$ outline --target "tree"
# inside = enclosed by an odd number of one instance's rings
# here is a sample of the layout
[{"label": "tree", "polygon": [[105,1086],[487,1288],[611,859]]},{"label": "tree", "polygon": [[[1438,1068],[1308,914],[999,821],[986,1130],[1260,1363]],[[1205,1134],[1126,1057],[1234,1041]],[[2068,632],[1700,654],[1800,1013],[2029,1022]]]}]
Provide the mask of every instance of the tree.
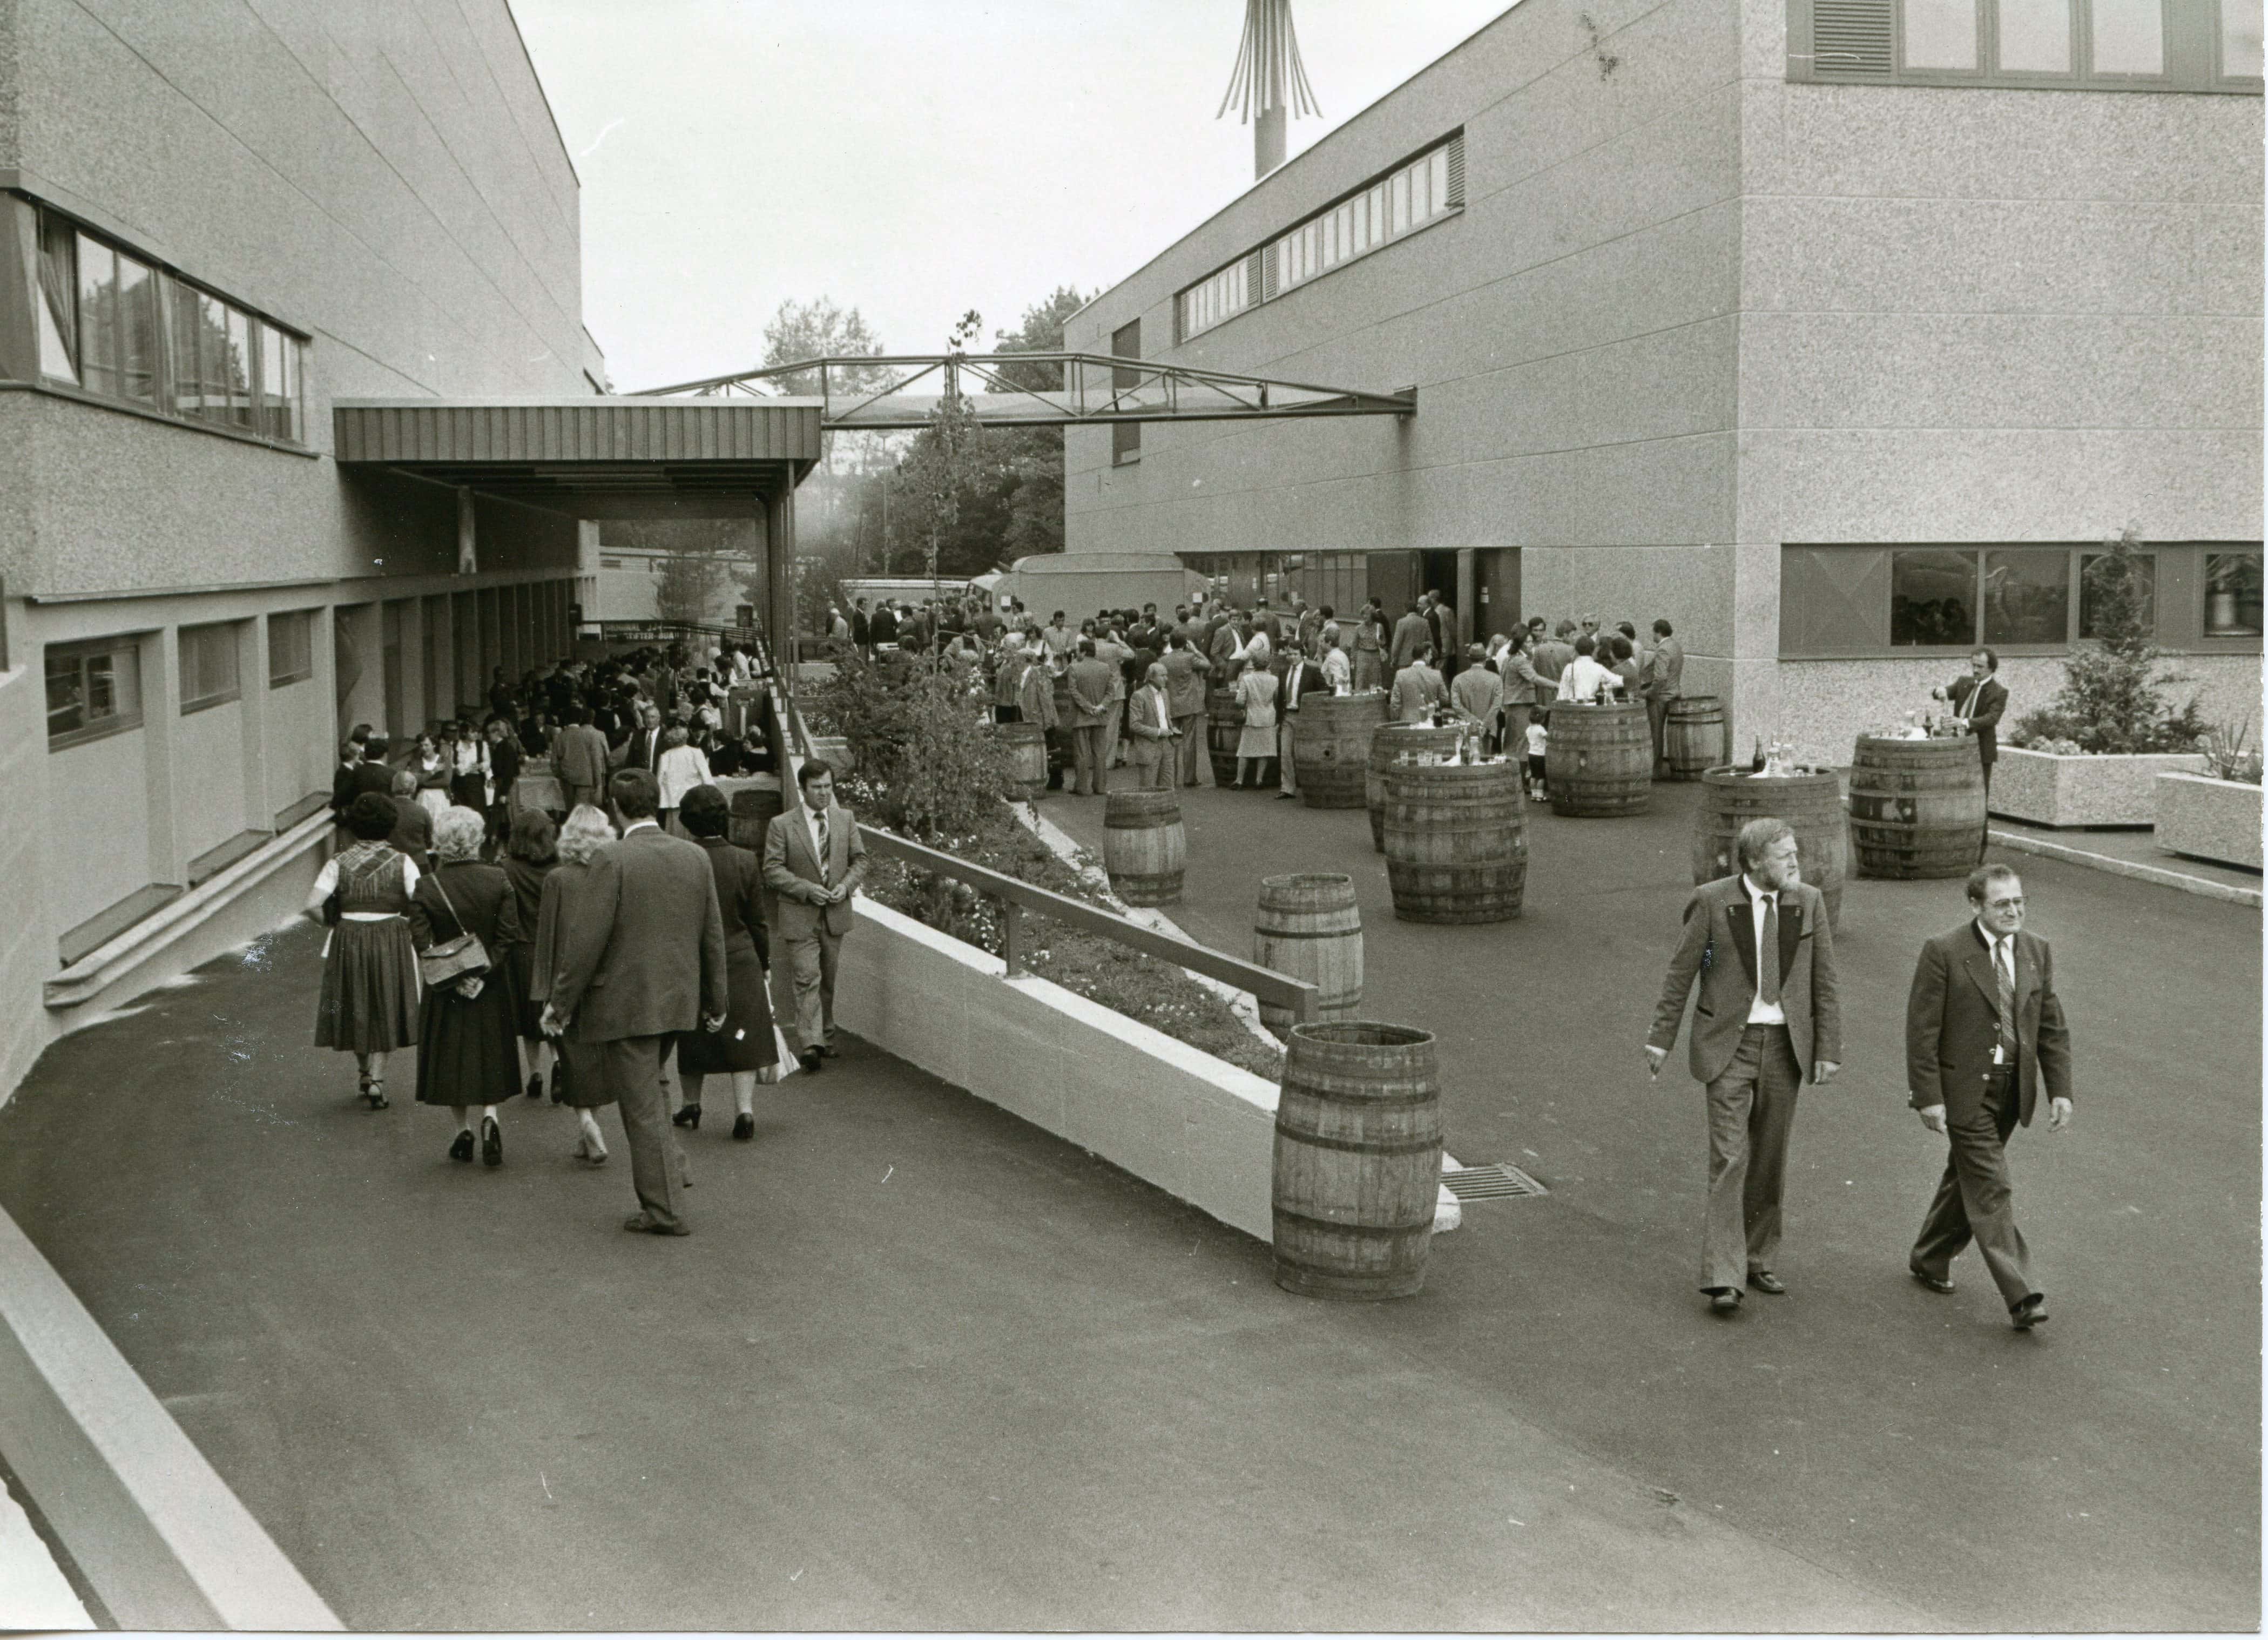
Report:
[{"label": "tree", "polygon": [[2156,672],[2162,653],[2150,640],[2154,589],[2135,552],[2141,541],[2139,525],[2131,524],[2118,535],[2105,539],[2103,553],[2087,564],[2080,576],[2083,628],[2089,635],[2066,661],[2066,682],[2048,705],[2021,720],[2010,744],[2039,747],[2047,741],[2091,754],[2183,753],[2197,746],[2207,730],[2194,698],[2176,711],[2165,696],[2169,686],[2186,680]]},{"label": "tree", "polygon": [[736,580],[744,600],[762,607],[765,561],[757,543],[757,526],[750,519],[605,520],[601,525],[601,545],[643,549],[664,554],[653,568],[657,618],[670,622],[701,624],[715,620],[720,594]]},{"label": "tree", "polygon": [[[885,349],[856,306],[844,310],[830,298],[822,297],[804,304],[785,298],[765,327],[764,367],[772,368],[813,358],[880,356]],[[850,367],[834,379],[836,387],[873,391],[888,383],[890,373],[886,367]],[[812,396],[821,392],[818,372],[814,371],[773,379],[784,393]]]},{"label": "tree", "polygon": [[[877,490],[906,441],[903,434],[855,431],[824,435],[821,463],[799,490],[798,519],[801,551],[823,550],[848,544],[853,552],[852,572],[868,560],[858,550],[865,546],[878,555],[881,546],[879,522],[869,531],[864,519],[870,510],[879,520],[881,506]],[[784,299],[765,327],[764,366],[771,368],[820,357],[851,358],[880,355],[885,347],[855,305],[846,309],[828,297],[806,302]],[[853,364],[830,368],[827,385],[837,393],[878,392],[889,386],[898,373],[886,366],[864,367]],[[821,379],[815,369],[773,379],[782,393],[806,396],[819,394]]]},{"label": "tree", "polygon": [[[1003,557],[1009,562],[1024,555],[1058,552],[1064,549],[1064,440],[1061,428],[1013,428],[1002,431],[1008,490],[1005,500],[1006,523],[1002,538]],[[1064,286],[1026,313],[1017,331],[995,333],[996,353],[1063,351],[1065,322],[1086,300],[1074,286]],[[1061,368],[1053,364],[1004,369],[1003,377],[1031,391],[1060,391],[1064,386]]]},{"label": "tree", "polygon": [[[954,369],[947,366],[943,393],[897,468],[888,556],[895,565],[914,556],[931,577],[947,572],[956,577],[983,572],[1002,532],[1005,491],[998,440],[978,418]],[[948,341],[947,354],[961,357],[982,327],[981,314],[969,309],[957,323]]]}]

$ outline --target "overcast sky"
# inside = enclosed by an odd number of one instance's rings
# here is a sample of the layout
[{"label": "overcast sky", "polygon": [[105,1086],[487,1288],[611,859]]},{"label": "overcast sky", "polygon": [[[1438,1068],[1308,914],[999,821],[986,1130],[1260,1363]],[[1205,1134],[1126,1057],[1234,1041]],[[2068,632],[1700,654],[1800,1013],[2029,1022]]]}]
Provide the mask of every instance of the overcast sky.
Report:
[{"label": "overcast sky", "polygon": [[[1251,183],[1251,132],[1233,114],[1215,121],[1238,48],[1245,0],[511,0],[581,180],[585,317],[620,391],[758,366],[763,325],[783,298],[828,296],[860,310],[892,351],[938,351],[963,309],[981,310],[987,337],[1065,283],[1090,294],[1128,274]],[[1289,151],[1297,153],[1508,8],[1508,0],[1293,0],[1300,46],[1324,116],[1292,121]]]}]

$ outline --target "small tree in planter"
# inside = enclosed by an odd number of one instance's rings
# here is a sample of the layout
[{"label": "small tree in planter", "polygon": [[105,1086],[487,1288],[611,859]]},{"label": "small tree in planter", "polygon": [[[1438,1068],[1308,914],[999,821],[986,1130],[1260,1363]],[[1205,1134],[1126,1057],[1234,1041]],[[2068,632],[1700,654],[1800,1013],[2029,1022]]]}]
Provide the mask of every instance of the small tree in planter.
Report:
[{"label": "small tree in planter", "polygon": [[849,785],[858,805],[886,827],[928,840],[967,838],[985,833],[1004,820],[1005,805],[1022,797],[1007,754],[970,702],[959,678],[899,658],[873,665],[848,656],[813,700],[812,726],[843,735],[857,760],[858,770]]},{"label": "small tree in planter", "polygon": [[2010,745],[2034,750],[2110,754],[2185,753],[2196,750],[2207,731],[2194,697],[2177,710],[2166,699],[2169,686],[2184,680],[2157,672],[2163,653],[2152,642],[2146,618],[2150,596],[2133,551],[2139,541],[2139,527],[2130,524],[2083,572],[2083,607],[2089,612],[2094,635],[2066,660],[2065,686],[2048,705],[2021,718],[2009,737]]}]

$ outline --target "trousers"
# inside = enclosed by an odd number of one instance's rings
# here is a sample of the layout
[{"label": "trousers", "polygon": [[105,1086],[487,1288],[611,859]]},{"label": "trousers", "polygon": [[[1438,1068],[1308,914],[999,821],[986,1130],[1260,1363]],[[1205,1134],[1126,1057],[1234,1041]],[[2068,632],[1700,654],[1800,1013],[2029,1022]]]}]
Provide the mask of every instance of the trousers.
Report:
[{"label": "trousers", "polygon": [[1746,1026],[1731,1065],[1705,1088],[1710,1152],[1702,1290],[1742,1288],[1750,1271],[1774,1269],[1782,1232],[1782,1197],[1786,1148],[1802,1077],[1786,1026]]},{"label": "trousers", "polygon": [[1076,727],[1072,732],[1076,773],[1074,791],[1077,795],[1098,795],[1108,790],[1108,769],[1104,724]]},{"label": "trousers", "polygon": [[633,1185],[640,1207],[658,1224],[674,1226],[681,1221],[680,1189],[686,1163],[669,1120],[661,1064],[674,1039],[666,1034],[618,1039],[600,1043],[603,1073],[617,1104],[630,1157]]},{"label": "trousers", "polygon": [[1670,698],[1666,695],[1648,695],[1645,702],[1649,724],[1654,762],[1658,769],[1666,758],[1666,719]]},{"label": "trousers", "polygon": [[2027,1245],[2013,1215],[2013,1191],[2004,1146],[2018,1122],[2019,1104],[2013,1070],[1996,1075],[1984,1101],[1967,1122],[1948,1122],[1949,1152],[1947,1164],[1910,1256],[1910,1265],[1937,1280],[1946,1280],[1951,1261],[1974,1240],[2002,1298],[2012,1309],[2035,1293]]},{"label": "trousers", "polygon": [[1173,720],[1181,735],[1176,743],[1180,781],[1185,786],[1194,787],[1201,783],[1200,769],[1205,760],[1204,714],[1198,713],[1177,717]]},{"label": "trousers", "polygon": [[843,936],[828,931],[822,923],[812,934],[785,936],[792,987],[798,1049],[804,1051],[832,1045],[835,1031],[833,1004]]},{"label": "trousers", "polygon": [[1281,791],[1287,795],[1297,795],[1298,791],[1292,719],[1288,715],[1279,723],[1278,739],[1280,752]]}]

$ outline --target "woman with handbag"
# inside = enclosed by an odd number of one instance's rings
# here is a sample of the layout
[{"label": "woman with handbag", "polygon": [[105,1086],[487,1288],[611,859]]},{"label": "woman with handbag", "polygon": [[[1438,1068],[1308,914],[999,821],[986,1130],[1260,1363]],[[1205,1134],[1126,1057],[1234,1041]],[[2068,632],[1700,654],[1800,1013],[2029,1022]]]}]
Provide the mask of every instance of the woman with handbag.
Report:
[{"label": "woman with handbag", "polygon": [[[498,861],[513,891],[520,938],[499,956],[511,973],[526,1098],[538,1100],[543,1094],[546,1061],[554,1061],[551,1041],[540,1031],[541,1002],[534,999],[534,942],[540,924],[543,885],[556,864],[557,827],[542,810],[513,810],[505,846]],[[550,1088],[553,1103],[562,1102],[555,1061]]]},{"label": "woman with handbag", "polygon": [[344,819],[356,841],[322,866],[303,909],[312,921],[328,927],[315,1044],[355,1054],[359,1071],[358,1095],[372,1111],[387,1107],[384,1085],[387,1053],[418,1041],[419,980],[407,913],[420,877],[418,866],[387,842],[399,819],[392,800],[383,793],[364,792],[349,805]]},{"label": "woman with handbag", "polygon": [[[588,883],[590,859],[615,837],[606,814],[590,804],[578,804],[562,822],[556,846],[556,864],[543,879],[530,966],[529,1005],[539,1018],[551,994],[567,923],[577,915],[578,900]],[[576,1024],[571,1021],[566,1034],[554,1039],[553,1098],[576,1108],[581,1131],[574,1157],[593,1167],[606,1163],[608,1154],[594,1114],[596,1109],[614,1102],[599,1046],[576,1038]]]},{"label": "woman with handbag", "polygon": [[453,1160],[470,1161],[475,1149],[469,1109],[482,1107],[480,1149],[487,1166],[501,1166],[504,1152],[496,1110],[518,1091],[519,1070],[513,988],[509,969],[497,956],[520,938],[515,894],[504,870],[479,860],[486,827],[478,812],[453,805],[435,823],[436,870],[417,882],[409,904],[410,930],[426,990],[420,1027],[416,1100],[453,1109],[459,1129],[449,1153]]},{"label": "woman with handbag", "polygon": [[672,1118],[676,1125],[698,1129],[705,1077],[711,1074],[730,1075],[737,1114],[732,1137],[741,1142],[754,1138],[753,1094],[759,1080],[777,1082],[783,1065],[795,1063],[784,1052],[784,1037],[777,1036],[767,989],[770,952],[761,906],[762,869],[755,854],[728,841],[729,802],[718,787],[704,783],[684,793],[679,820],[708,855],[724,926],[728,1004],[724,1026],[717,1032],[692,1031],[677,1037],[677,1066],[684,1102]]}]

